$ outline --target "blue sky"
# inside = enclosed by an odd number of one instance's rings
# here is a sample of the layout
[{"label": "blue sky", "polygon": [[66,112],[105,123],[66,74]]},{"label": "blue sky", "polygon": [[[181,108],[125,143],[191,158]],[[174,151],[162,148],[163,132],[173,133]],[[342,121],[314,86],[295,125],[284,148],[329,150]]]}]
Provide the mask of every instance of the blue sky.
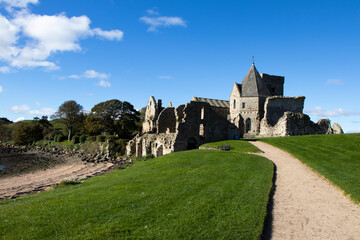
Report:
[{"label": "blue sky", "polygon": [[12,120],[31,119],[35,116],[50,115],[66,100],[75,100],[89,110],[97,103],[115,98],[130,102],[138,109],[146,105],[150,94],[161,99],[166,106],[171,100],[174,106],[189,102],[193,96],[228,100],[234,82],[241,82],[251,65],[251,57],[255,55],[255,64],[259,72],[285,76],[284,95],[289,96],[306,95],[305,112],[315,121],[327,117],[334,123],[338,121],[346,132],[360,132],[359,76],[360,66],[360,1],[224,1],[184,0],[180,1],[116,0],[0,0],[0,117],[6,117]]}]

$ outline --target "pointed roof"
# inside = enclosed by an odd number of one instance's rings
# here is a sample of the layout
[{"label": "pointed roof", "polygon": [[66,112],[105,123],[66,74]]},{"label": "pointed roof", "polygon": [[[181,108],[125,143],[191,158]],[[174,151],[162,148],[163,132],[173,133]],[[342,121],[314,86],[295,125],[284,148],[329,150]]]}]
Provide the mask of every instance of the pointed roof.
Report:
[{"label": "pointed roof", "polygon": [[266,97],[271,95],[267,87],[263,81],[261,77],[254,64],[253,63],[248,72],[244,78],[242,82],[241,95],[243,97],[257,97],[261,96]]}]

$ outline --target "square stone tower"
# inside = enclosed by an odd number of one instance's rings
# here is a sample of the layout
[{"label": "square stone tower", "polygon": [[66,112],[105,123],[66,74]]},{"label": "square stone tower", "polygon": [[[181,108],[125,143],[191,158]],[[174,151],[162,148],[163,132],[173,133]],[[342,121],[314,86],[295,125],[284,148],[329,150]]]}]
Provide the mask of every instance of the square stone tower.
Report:
[{"label": "square stone tower", "polygon": [[257,135],[260,130],[260,122],[264,115],[264,104],[267,97],[272,96],[283,96],[284,77],[265,74],[260,74],[253,63],[241,84],[234,83],[230,98],[230,120],[237,128],[234,134],[240,137],[251,137]]}]

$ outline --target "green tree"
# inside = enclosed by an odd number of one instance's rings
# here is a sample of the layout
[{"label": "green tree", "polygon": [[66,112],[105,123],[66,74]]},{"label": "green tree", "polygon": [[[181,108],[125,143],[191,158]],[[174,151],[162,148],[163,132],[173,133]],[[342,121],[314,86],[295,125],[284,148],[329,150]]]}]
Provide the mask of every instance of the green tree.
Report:
[{"label": "green tree", "polygon": [[12,121],[8,120],[9,119],[2,117],[4,118],[0,118],[0,141],[7,141],[11,140],[12,134],[12,132],[10,124],[13,123]]},{"label": "green tree", "polygon": [[99,134],[103,132],[110,134],[117,135],[121,138],[129,138],[133,132],[137,129],[136,121],[139,121],[139,114],[129,102],[114,99],[108,101],[102,102],[94,106],[85,121],[85,126],[89,133],[94,134]]},{"label": "green tree", "polygon": [[16,124],[13,129],[12,136],[13,140],[16,144],[27,145],[25,144],[30,144],[37,141],[42,139],[43,137],[42,132],[43,128],[37,123],[36,122],[33,124],[23,124],[25,123]]},{"label": "green tree", "polygon": [[70,141],[74,130],[79,122],[81,122],[83,116],[82,111],[83,107],[75,101],[73,100],[72,100],[64,102],[61,106],[60,104],[58,111],[52,116],[53,120],[57,118],[62,120],[62,121],[66,126],[68,133],[68,140]]}]

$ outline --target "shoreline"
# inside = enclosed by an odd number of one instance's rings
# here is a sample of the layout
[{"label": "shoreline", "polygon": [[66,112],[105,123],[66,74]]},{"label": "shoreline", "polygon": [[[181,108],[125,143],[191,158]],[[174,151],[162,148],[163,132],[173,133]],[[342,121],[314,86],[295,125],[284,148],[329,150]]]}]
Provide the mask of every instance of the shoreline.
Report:
[{"label": "shoreline", "polygon": [[112,158],[102,154],[89,154],[79,151],[55,149],[51,149],[36,147],[26,147],[18,146],[14,148],[4,148],[1,143],[0,152],[0,165],[5,165],[6,167],[0,171],[0,199],[16,198],[22,196],[39,192],[50,189],[55,185],[59,184],[63,179],[84,179],[96,176],[110,171],[118,165],[125,165],[130,159]]}]

